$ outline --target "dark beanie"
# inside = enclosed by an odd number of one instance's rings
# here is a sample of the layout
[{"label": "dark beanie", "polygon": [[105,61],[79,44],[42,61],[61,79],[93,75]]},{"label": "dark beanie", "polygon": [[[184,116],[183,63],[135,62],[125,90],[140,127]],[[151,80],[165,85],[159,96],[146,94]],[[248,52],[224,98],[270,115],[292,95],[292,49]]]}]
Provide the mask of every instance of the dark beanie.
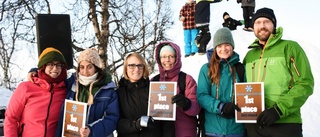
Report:
[{"label": "dark beanie", "polygon": [[252,22],[254,25],[255,20],[261,17],[265,17],[272,21],[272,22],[274,25],[275,30],[276,28],[277,23],[276,18],[274,14],[273,10],[265,7],[266,8],[262,8],[256,11],[257,12],[253,15]]},{"label": "dark beanie", "polygon": [[223,13],[223,19],[226,15],[230,15],[226,12]]},{"label": "dark beanie", "polygon": [[42,51],[42,52],[39,57],[38,68],[40,69],[44,65],[51,62],[56,61],[64,63],[66,66],[66,61],[62,53],[58,50],[54,48],[50,47],[49,47]]}]

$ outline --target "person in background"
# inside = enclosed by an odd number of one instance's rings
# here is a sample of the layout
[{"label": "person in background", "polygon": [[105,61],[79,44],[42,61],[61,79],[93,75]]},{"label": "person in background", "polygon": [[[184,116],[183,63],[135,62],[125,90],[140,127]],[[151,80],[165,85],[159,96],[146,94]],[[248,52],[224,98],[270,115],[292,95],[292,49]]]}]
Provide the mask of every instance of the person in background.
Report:
[{"label": "person in background", "polygon": [[[118,137],[163,137],[160,129],[160,125],[159,121],[154,121],[151,117],[147,116],[148,107],[149,89],[150,82],[149,79],[149,72],[147,64],[143,57],[137,53],[131,53],[125,58],[123,72],[124,77],[120,79],[119,83],[119,87],[117,90],[120,109],[120,118],[118,122],[117,131]],[[142,125],[140,121],[146,119],[145,123],[149,123],[146,125]]]},{"label": "person in background", "polygon": [[62,53],[58,50],[52,47],[48,47],[42,51],[39,57],[38,68],[38,77],[33,77],[33,82],[28,81],[20,83],[14,92],[9,102],[8,107],[5,114],[4,131],[4,135],[7,137],[30,136],[36,136],[53,137],[57,129],[57,125],[59,118],[60,109],[64,102],[64,99],[66,95],[66,86],[64,80],[67,78],[66,61]]},{"label": "person in background", "polygon": [[[176,121],[174,122],[169,121],[162,125],[167,125],[167,129],[161,132],[169,132],[173,133],[172,137],[196,137],[197,133],[197,124],[198,124],[196,116],[199,114],[201,108],[196,98],[196,91],[197,87],[196,82],[191,75],[187,74],[186,79],[186,85],[184,94],[180,94],[179,86],[177,89],[177,93],[172,99],[172,103],[176,103],[177,106],[176,111]],[[159,68],[160,76],[159,81],[177,82],[182,65],[181,58],[181,52],[179,46],[174,43],[170,42],[162,42],[157,45],[155,51],[155,58]]]},{"label": "person in background", "polygon": [[245,137],[245,132],[244,125],[240,123],[235,123],[235,110],[240,111],[240,108],[235,104],[234,89],[234,83],[239,82],[240,80],[236,70],[235,69],[235,64],[239,63],[239,56],[234,50],[235,44],[231,32],[228,28],[224,27],[217,30],[213,38],[214,38],[213,45],[214,49],[209,62],[204,64],[201,68],[199,74],[198,78],[197,95],[197,99],[200,105],[205,111],[205,133],[207,137]]},{"label": "person in background", "polygon": [[194,0],[187,0],[186,4],[184,5],[180,11],[180,21],[184,22],[183,23],[184,35],[184,40],[185,44],[184,48],[185,52],[185,57],[193,56],[194,55],[198,52],[198,48],[195,43],[195,41],[194,41],[199,31],[198,30],[196,27],[194,16],[195,12],[195,8],[196,4]]},{"label": "person in background", "polygon": [[253,31],[252,22],[252,17],[255,12],[255,0],[237,0],[237,3],[241,3],[241,8],[243,9],[243,13],[244,25],[245,25],[243,29],[243,30],[248,31]]},{"label": "person in background", "polygon": [[277,21],[273,10],[269,8],[260,8],[252,18],[254,33],[257,38],[249,47],[251,50],[247,52],[243,62],[246,66],[246,77],[248,82],[264,82],[265,109],[257,118],[257,123],[249,124],[244,124],[249,137],[302,137],[302,127],[301,108],[308,98],[313,93],[314,85],[314,80],[309,61],[304,51],[296,41],[282,39],[283,33],[283,27],[277,27]]},{"label": "person in background", "polygon": [[210,19],[210,3],[215,3],[223,1],[221,0],[198,0],[196,1],[195,14],[195,22],[197,27],[200,31],[196,37],[195,40],[195,42],[198,47],[198,54],[201,55],[205,54],[207,49],[207,45],[210,41],[211,39],[211,34],[209,29]]},{"label": "person in background", "polygon": [[[116,128],[119,117],[119,111],[118,96],[116,92],[116,87],[112,79],[111,75],[107,73],[101,69],[100,61],[100,57],[97,50],[93,48],[89,48],[83,51],[82,51],[78,58],[78,66],[75,74],[74,74],[67,80],[68,86],[68,91],[66,99],[73,100],[86,103],[88,104],[86,124],[85,128],[80,128],[80,133],[82,137],[100,137],[113,136],[113,132]],[[61,137],[62,133],[63,117],[63,107],[62,109],[57,132],[55,137]]]},{"label": "person in background", "polygon": [[231,31],[234,30],[238,29],[237,28],[237,26],[241,26],[243,24],[239,21],[241,20],[236,20],[230,17],[230,15],[226,12],[224,12],[223,15],[224,22],[223,22],[222,26],[225,27],[229,28]]}]

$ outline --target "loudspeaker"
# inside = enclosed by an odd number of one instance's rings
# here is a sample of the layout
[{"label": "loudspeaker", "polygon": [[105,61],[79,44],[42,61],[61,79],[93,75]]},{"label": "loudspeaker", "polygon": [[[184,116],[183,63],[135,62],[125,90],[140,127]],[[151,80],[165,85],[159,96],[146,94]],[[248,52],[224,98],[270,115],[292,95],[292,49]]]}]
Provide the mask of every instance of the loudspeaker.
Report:
[{"label": "loudspeaker", "polygon": [[38,14],[36,17],[37,42],[38,48],[38,57],[44,49],[48,47],[53,47],[57,49],[62,52],[67,62],[67,69],[69,69],[73,67],[73,53],[71,44],[71,34],[70,17],[69,15],[61,14]]}]

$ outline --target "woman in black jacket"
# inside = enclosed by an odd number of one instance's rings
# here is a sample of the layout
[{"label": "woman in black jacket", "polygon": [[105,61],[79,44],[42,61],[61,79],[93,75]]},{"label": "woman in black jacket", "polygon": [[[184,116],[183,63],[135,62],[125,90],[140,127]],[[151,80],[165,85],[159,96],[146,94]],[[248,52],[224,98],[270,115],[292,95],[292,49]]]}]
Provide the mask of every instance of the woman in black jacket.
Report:
[{"label": "woman in black jacket", "polygon": [[[146,63],[143,57],[137,53],[133,53],[128,55],[124,63],[124,69],[123,73],[124,77],[119,81],[119,87],[117,91],[119,99],[120,111],[120,118],[118,122],[117,131],[118,137],[161,137],[160,121],[154,121],[151,117],[147,116],[148,105],[149,87],[149,71]],[[142,124],[145,122],[146,124]]]}]

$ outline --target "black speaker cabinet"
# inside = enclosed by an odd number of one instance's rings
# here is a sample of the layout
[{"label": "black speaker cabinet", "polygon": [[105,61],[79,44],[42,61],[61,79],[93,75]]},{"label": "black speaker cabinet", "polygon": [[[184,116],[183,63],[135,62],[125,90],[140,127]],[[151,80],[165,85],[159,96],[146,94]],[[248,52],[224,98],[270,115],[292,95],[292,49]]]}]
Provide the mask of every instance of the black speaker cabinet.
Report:
[{"label": "black speaker cabinet", "polygon": [[61,14],[38,14],[36,17],[37,40],[38,50],[38,55],[40,55],[43,50],[48,47],[53,47],[61,51],[63,54],[67,62],[67,69],[69,69],[73,67],[73,53],[71,44],[71,34],[70,17],[69,15]]}]

